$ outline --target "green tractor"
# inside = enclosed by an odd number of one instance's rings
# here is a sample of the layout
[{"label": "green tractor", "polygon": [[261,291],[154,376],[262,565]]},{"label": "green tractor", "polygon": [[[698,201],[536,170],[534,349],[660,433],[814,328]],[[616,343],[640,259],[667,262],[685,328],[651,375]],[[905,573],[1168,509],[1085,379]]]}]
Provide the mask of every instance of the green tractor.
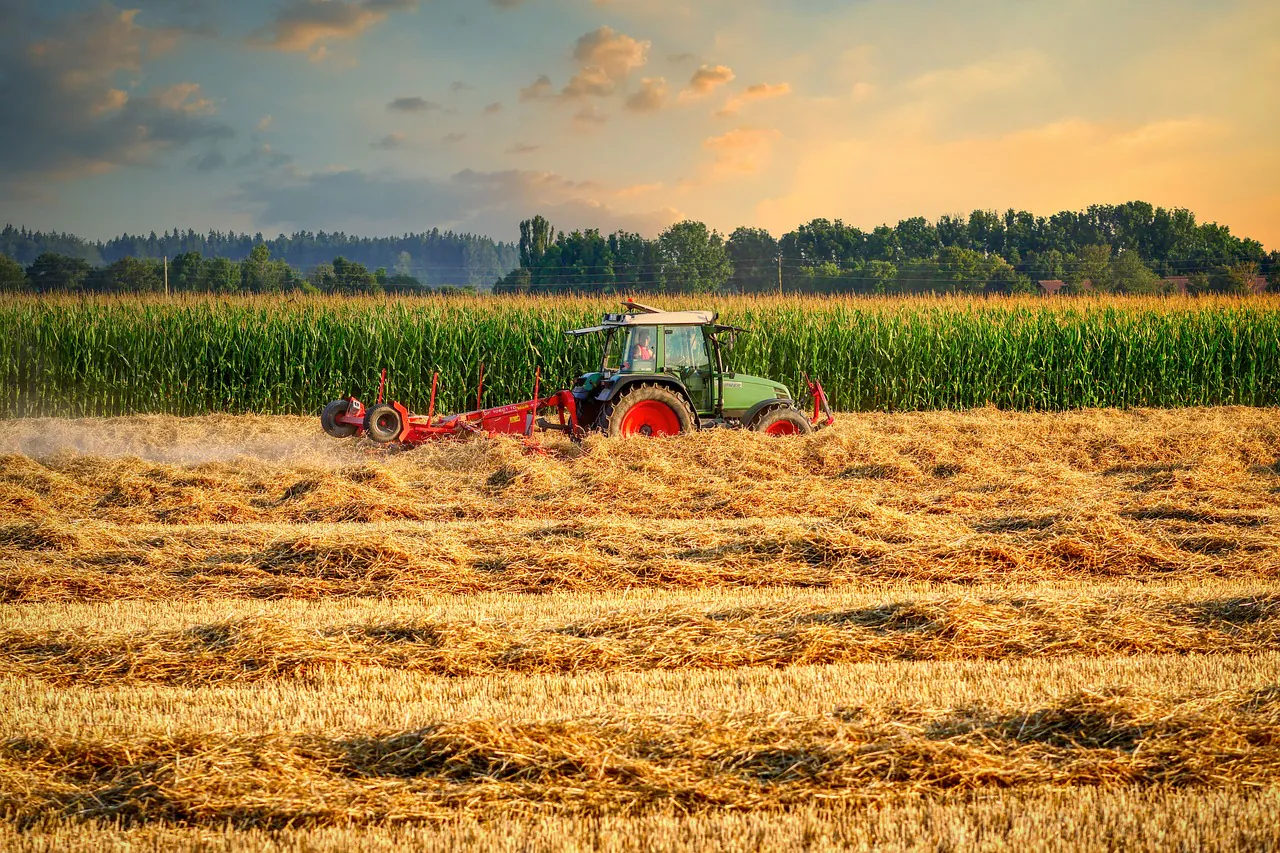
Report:
[{"label": "green tractor", "polygon": [[623,303],[626,313],[606,314],[600,325],[566,332],[570,337],[603,336],[603,354],[599,369],[580,376],[571,391],[575,403],[577,424],[616,436],[638,435],[662,436],[715,427],[745,428],[773,435],[801,435],[835,423],[822,385],[805,377],[813,403],[812,417],[801,410],[784,383],[731,371],[724,361],[742,328],[717,323],[717,313],[709,311],[664,312],[629,300]]}]

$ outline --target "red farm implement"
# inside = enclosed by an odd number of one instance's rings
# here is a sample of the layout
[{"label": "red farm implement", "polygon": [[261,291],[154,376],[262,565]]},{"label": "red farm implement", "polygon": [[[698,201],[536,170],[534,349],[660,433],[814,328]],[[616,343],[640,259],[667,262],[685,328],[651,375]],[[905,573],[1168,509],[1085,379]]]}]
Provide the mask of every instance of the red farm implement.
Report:
[{"label": "red farm implement", "polygon": [[[344,437],[365,433],[376,442],[415,445],[431,439],[472,434],[530,436],[536,427],[561,430],[571,435],[581,434],[576,417],[576,404],[571,391],[559,391],[546,399],[539,396],[540,370],[535,373],[534,397],[527,401],[490,408],[480,408],[483,391],[483,368],[482,364],[480,386],[477,391],[477,409],[460,414],[436,415],[435,408],[439,377],[434,373],[428,412],[424,415],[411,414],[400,402],[383,402],[387,374],[384,369],[376,403],[368,408],[356,397],[330,402],[322,414],[322,427],[333,437]],[[538,416],[538,412],[556,408],[559,420],[555,425]]]}]

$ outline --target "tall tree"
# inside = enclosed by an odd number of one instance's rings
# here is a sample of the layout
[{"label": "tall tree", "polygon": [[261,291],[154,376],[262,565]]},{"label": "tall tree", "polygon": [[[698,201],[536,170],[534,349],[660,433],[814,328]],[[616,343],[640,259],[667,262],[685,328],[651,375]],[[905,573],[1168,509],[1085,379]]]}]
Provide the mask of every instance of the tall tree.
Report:
[{"label": "tall tree", "polygon": [[333,273],[332,286],[334,292],[348,295],[373,293],[380,292],[380,287],[374,275],[361,263],[348,260],[340,256],[333,259],[332,266]]},{"label": "tall tree", "polygon": [[6,255],[0,253],[0,292],[18,292],[26,289],[26,275],[22,266]]},{"label": "tall tree", "polygon": [[720,290],[732,273],[732,265],[728,258],[723,239],[719,233],[710,230],[701,222],[686,220],[672,226],[662,233],[657,241],[662,260],[663,283],[666,290],[687,293],[702,293]]},{"label": "tall tree", "polygon": [[26,274],[31,287],[38,292],[78,291],[84,283],[91,269],[89,263],[81,258],[46,252],[37,257],[27,269]]},{"label": "tall tree", "polygon": [[207,282],[205,271],[205,262],[200,252],[196,251],[189,251],[181,253],[174,257],[170,265],[170,274],[171,288],[176,291],[194,291],[207,289]]},{"label": "tall tree", "polygon": [[726,253],[733,266],[733,273],[729,283],[730,287],[739,292],[757,292],[775,289],[779,283],[779,268],[778,263],[779,243],[765,228],[739,227],[732,232],[726,244]]},{"label": "tall tree", "polygon": [[256,293],[271,292],[279,289],[279,283],[271,281],[268,276],[269,271],[270,249],[263,243],[258,243],[251,250],[249,254],[240,264],[241,287],[245,292]]},{"label": "tall tree", "polygon": [[163,287],[162,273],[154,263],[128,257],[116,261],[104,270],[103,283],[104,288],[113,291],[140,293],[161,291]]},{"label": "tall tree", "polygon": [[236,293],[240,291],[240,273],[239,266],[228,258],[222,257],[208,259],[204,264],[202,269],[204,285],[203,290],[216,293]]},{"label": "tall tree", "polygon": [[1112,259],[1110,274],[1111,289],[1120,293],[1153,294],[1164,292],[1165,286],[1161,278],[1148,268],[1143,262],[1137,250],[1122,251]]},{"label": "tall tree", "polygon": [[607,245],[612,261],[615,285],[623,292],[630,290],[652,290],[653,276],[657,269],[649,266],[650,259],[647,253],[648,242],[639,234],[620,230],[608,236]]},{"label": "tall tree", "polygon": [[894,230],[897,245],[906,259],[928,258],[933,257],[941,247],[941,241],[936,227],[921,216],[900,221]]},{"label": "tall tree", "polygon": [[1068,269],[1065,279],[1071,290],[1076,293],[1087,286],[1097,291],[1108,292],[1112,289],[1111,272],[1111,247],[1107,243],[1082,246],[1077,254],[1077,260],[1074,266]]},{"label": "tall tree", "polygon": [[538,215],[529,220],[525,220],[520,223],[519,256],[520,265],[526,268],[533,269],[539,266],[546,251],[555,241],[555,230],[544,217]]}]

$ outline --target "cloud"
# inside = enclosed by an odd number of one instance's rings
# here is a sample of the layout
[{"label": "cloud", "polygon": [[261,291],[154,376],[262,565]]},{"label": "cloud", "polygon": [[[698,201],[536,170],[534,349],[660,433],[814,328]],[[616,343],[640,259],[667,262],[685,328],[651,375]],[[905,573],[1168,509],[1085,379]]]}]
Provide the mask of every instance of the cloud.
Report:
[{"label": "cloud", "polygon": [[456,92],[460,92],[469,90],[473,88],[472,86],[464,81],[459,80],[452,83],[450,87],[451,91]]},{"label": "cloud", "polygon": [[613,95],[625,83],[631,72],[647,64],[650,42],[638,40],[604,25],[579,37],[575,43],[572,56],[578,68],[557,95],[551,80],[547,75],[541,75],[531,84],[521,89],[519,95],[521,101],[552,100],[575,101],[593,97],[607,97]]},{"label": "cloud", "polygon": [[585,131],[595,129],[607,123],[607,117],[594,105],[589,105],[579,110],[574,116],[573,120],[573,124],[576,129]]},{"label": "cloud", "polygon": [[484,107],[482,113],[485,115],[495,115],[503,110],[503,105],[499,102],[493,102]]},{"label": "cloud", "polygon": [[436,227],[489,235],[499,239],[514,239],[519,221],[539,212],[564,229],[597,228],[604,232],[623,230],[654,236],[664,228],[685,217],[684,212],[669,207],[631,212],[617,210],[612,204],[628,191],[613,191],[592,182],[575,181],[557,173],[520,170],[489,172],[464,170],[443,181],[398,173],[337,170],[310,173],[284,172],[271,179],[243,183],[236,198],[262,228],[343,230],[358,233],[385,233]]},{"label": "cloud", "polygon": [[584,35],[577,40],[573,54],[574,59],[584,66],[598,66],[612,79],[623,79],[633,70],[646,64],[650,42],[638,40],[618,32],[607,26],[603,26]]},{"label": "cloud", "polygon": [[520,101],[529,101],[542,99],[551,97],[554,93],[554,88],[550,78],[546,75],[541,75],[531,84],[521,89],[519,95]]},{"label": "cloud", "polygon": [[267,132],[270,128],[273,122],[273,118],[272,115],[268,114],[261,119],[256,126],[257,131],[263,133]]},{"label": "cloud", "polygon": [[456,144],[466,139],[466,133],[458,132],[451,132],[442,137],[441,141],[447,144]]},{"label": "cloud", "polygon": [[696,54],[685,52],[684,53],[670,54],[667,58],[668,62],[675,64],[682,64],[695,61],[697,60]]},{"label": "cloud", "polygon": [[723,108],[715,114],[719,117],[730,117],[738,114],[743,106],[753,102],[786,96],[791,93],[792,89],[788,83],[772,84],[763,83],[750,86],[741,93],[728,99]]},{"label": "cloud", "polygon": [[227,163],[225,156],[216,150],[202,155],[197,155],[192,157],[187,161],[189,166],[201,173],[208,173],[223,168]]},{"label": "cloud", "polygon": [[722,177],[732,174],[748,174],[757,172],[770,160],[774,140],[781,135],[777,129],[744,128],[735,128],[722,135],[708,138],[703,143],[703,148],[715,156],[712,171],[713,176]]},{"label": "cloud", "polygon": [[664,106],[667,93],[667,84],[665,78],[645,78],[641,80],[640,88],[626,99],[625,106],[628,110],[635,112],[651,112],[659,110]]},{"label": "cloud", "polygon": [[[172,31],[148,29],[135,21],[139,12],[102,5],[92,10],[63,16],[48,36],[40,37],[40,24],[22,20],[0,27],[0,114],[10,118],[0,123],[0,187],[12,192],[49,180],[64,180],[112,171],[120,166],[152,163],[161,153],[202,141],[226,139],[235,135],[229,126],[210,118],[217,108],[194,81],[140,90],[145,62],[172,50],[182,36]],[[133,83],[127,90],[116,84],[120,76],[127,74]]]},{"label": "cloud", "polygon": [[393,132],[378,140],[370,143],[370,147],[385,150],[391,150],[403,148],[407,141],[407,136],[401,132]]},{"label": "cloud", "polygon": [[490,4],[501,9],[512,9],[522,4],[523,0],[489,0]]},{"label": "cloud", "polygon": [[397,97],[388,104],[387,109],[391,111],[406,112],[423,112],[433,110],[440,109],[440,105],[417,96],[409,97]]},{"label": "cloud", "polygon": [[214,105],[210,99],[202,97],[200,84],[186,82],[154,90],[152,94],[158,104],[168,110],[195,115],[209,115],[216,111]]},{"label": "cloud", "polygon": [[296,0],[281,8],[273,21],[250,36],[249,42],[256,46],[287,52],[307,52],[316,61],[326,55],[326,43],[356,37],[370,27],[384,20],[390,12],[416,8],[418,0],[361,0],[355,3],[342,0]]},{"label": "cloud", "polygon": [[609,76],[601,66],[587,66],[572,77],[561,93],[561,97],[568,99],[576,99],[589,96],[606,97],[613,94],[617,86],[617,81]]},{"label": "cloud", "polygon": [[245,168],[261,166],[272,169],[289,164],[293,159],[291,155],[277,151],[268,143],[261,143],[256,145],[248,151],[236,158],[233,165],[238,168]]},{"label": "cloud", "polygon": [[730,67],[722,65],[703,65],[694,72],[686,89],[681,93],[681,97],[685,99],[703,97],[710,94],[720,87],[735,79],[735,75]]},{"label": "cloud", "polygon": [[535,144],[519,143],[515,143],[506,149],[506,153],[519,155],[531,153],[539,150],[542,146]]}]

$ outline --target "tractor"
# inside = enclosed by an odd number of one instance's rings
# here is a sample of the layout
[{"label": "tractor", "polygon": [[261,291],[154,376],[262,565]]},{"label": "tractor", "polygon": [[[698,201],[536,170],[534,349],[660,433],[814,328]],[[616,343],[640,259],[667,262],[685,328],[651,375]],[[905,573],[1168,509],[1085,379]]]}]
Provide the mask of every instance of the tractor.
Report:
[{"label": "tractor", "polygon": [[[428,415],[413,415],[400,403],[384,403],[385,370],[376,405],[367,409],[356,397],[330,402],[321,415],[323,429],[332,436],[343,437],[364,433],[376,442],[414,445],[433,438],[470,433],[532,435],[534,428],[562,431],[576,439],[589,429],[613,436],[666,436],[712,428],[745,428],[777,436],[804,435],[835,422],[821,383],[805,378],[813,404],[813,416],[804,413],[783,383],[731,371],[724,362],[742,328],[718,323],[716,313],[707,310],[666,312],[627,300],[624,313],[606,314],[599,325],[565,332],[573,338],[603,337],[600,367],[577,378],[572,388],[542,398],[539,393],[540,370],[536,372],[532,400],[488,409],[479,407],[483,391],[483,366],[475,411],[438,417],[434,410],[439,375],[434,376]],[[556,421],[538,414],[556,409]]]}]

